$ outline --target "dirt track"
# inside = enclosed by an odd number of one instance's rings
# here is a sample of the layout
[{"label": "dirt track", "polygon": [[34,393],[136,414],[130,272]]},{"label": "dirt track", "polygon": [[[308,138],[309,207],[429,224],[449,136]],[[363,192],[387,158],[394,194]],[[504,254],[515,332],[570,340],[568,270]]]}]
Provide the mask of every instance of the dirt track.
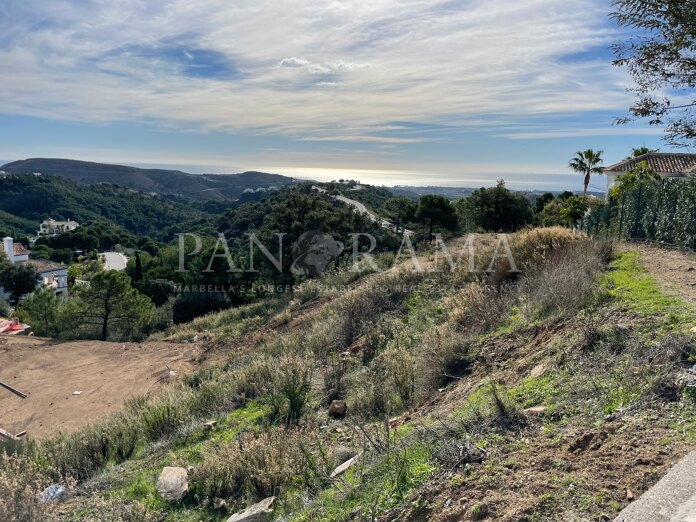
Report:
[{"label": "dirt track", "polygon": [[625,249],[638,250],[644,265],[647,270],[658,282],[666,293],[680,298],[687,302],[696,303],[696,255],[682,251],[641,244],[629,244]]},{"label": "dirt track", "polygon": [[[0,428],[15,433],[26,430],[29,437],[36,439],[46,438],[61,431],[70,432],[119,408],[127,398],[144,394],[167,370],[168,366],[180,376],[192,369],[196,349],[194,345],[163,343],[105,343],[94,341],[62,342],[33,337],[1,337],[0,342],[0,380],[28,394],[28,398],[22,399],[0,387]],[[76,391],[81,391],[81,395],[72,395]],[[162,387],[158,383],[152,390]]]}]

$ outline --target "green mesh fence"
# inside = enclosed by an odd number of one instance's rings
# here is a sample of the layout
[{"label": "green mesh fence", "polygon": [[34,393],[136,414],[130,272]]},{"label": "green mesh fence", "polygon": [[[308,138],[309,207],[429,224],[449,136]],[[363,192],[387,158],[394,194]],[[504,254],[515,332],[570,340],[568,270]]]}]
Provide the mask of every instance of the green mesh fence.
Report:
[{"label": "green mesh fence", "polygon": [[696,177],[689,178],[668,178],[655,182],[643,183],[619,197],[613,198],[603,206],[597,209],[583,219],[582,229],[591,235],[617,238],[628,240],[646,240],[696,250]]}]

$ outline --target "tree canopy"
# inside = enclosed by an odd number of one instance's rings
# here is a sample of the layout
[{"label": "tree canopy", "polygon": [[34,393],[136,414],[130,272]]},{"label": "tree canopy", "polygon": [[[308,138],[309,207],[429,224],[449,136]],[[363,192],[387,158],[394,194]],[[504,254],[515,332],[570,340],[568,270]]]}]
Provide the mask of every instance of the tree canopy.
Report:
[{"label": "tree canopy", "polygon": [[523,194],[513,192],[506,188],[504,181],[500,180],[494,188],[482,188],[474,191],[470,197],[459,200],[456,205],[465,229],[501,232],[511,232],[533,222],[533,209],[527,197]]},{"label": "tree canopy", "polygon": [[107,341],[111,327],[118,327],[127,331],[149,320],[153,312],[153,306],[150,300],[131,287],[131,279],[126,273],[114,271],[103,271],[94,275],[88,285],[77,286],[74,304],[75,308],[74,315],[83,325],[98,327],[101,333],[101,341]]},{"label": "tree canopy", "polygon": [[427,227],[429,240],[432,240],[434,231],[437,226],[448,230],[453,230],[457,228],[457,217],[455,209],[448,199],[440,195],[425,195],[420,198],[415,216],[416,221],[423,224]]},{"label": "tree canopy", "polygon": [[615,56],[614,65],[626,68],[636,84],[631,88],[636,96],[635,103],[629,108],[629,115],[617,121],[623,123],[636,119],[647,119],[651,125],[666,126],[666,141],[678,145],[693,144],[696,140],[696,99],[693,90],[696,85],[696,2],[680,0],[614,0],[612,16],[621,27],[629,29],[627,38],[613,46]]}]

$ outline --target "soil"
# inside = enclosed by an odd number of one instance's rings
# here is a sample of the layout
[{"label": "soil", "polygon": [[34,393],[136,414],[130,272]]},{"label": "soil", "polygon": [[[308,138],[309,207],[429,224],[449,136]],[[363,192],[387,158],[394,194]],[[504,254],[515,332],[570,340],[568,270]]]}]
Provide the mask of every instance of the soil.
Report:
[{"label": "soil", "polygon": [[639,251],[644,265],[647,270],[658,282],[666,293],[692,303],[696,303],[696,254],[679,250],[668,249],[644,244],[633,244],[626,248]]},{"label": "soil", "polygon": [[59,432],[73,431],[121,407],[126,399],[146,393],[155,393],[168,383],[193,370],[197,348],[192,344],[154,343],[107,343],[95,341],[62,342],[35,337],[8,337],[0,337],[0,380],[27,394],[27,398],[23,399],[0,387],[0,428],[12,433],[27,431],[27,437],[34,439],[45,439]]}]

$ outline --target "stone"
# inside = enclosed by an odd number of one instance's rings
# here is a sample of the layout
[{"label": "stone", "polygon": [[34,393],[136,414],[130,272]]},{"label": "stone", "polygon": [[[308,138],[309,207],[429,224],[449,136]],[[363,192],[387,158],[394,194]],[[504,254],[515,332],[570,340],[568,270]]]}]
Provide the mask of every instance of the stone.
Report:
[{"label": "stone", "polygon": [[58,502],[64,500],[67,496],[67,491],[62,485],[58,484],[52,484],[43,491],[41,495],[41,502]]},{"label": "stone", "polygon": [[330,474],[330,478],[336,478],[344,473],[356,462],[360,455],[356,455],[356,456],[351,458],[334,469],[332,473]]},{"label": "stone", "polygon": [[634,500],[635,497],[633,492],[631,489],[627,489],[626,492],[626,499],[630,501]]},{"label": "stone", "polygon": [[329,415],[333,417],[340,418],[345,417],[347,410],[347,405],[345,401],[341,400],[333,400],[330,405],[328,411]]},{"label": "stone", "polygon": [[246,509],[231,516],[226,522],[266,522],[270,519],[273,512],[273,505],[275,501],[275,497],[269,497],[256,504],[253,505]]},{"label": "stone", "polygon": [[546,408],[545,406],[533,406],[535,407],[526,408],[523,413],[534,414],[540,414],[544,412],[545,412]]},{"label": "stone", "polygon": [[156,487],[160,495],[165,499],[171,501],[179,501],[187,494],[189,487],[187,470],[181,467],[164,467],[157,481]]},{"label": "stone", "polygon": [[539,364],[532,369],[530,373],[530,377],[535,378],[541,377],[546,371],[546,369],[545,365],[541,364]]}]

